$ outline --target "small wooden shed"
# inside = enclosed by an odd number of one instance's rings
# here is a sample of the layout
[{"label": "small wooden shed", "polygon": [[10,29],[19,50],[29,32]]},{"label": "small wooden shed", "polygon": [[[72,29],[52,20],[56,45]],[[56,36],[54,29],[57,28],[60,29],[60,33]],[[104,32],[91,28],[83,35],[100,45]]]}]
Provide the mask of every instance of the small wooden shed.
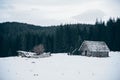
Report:
[{"label": "small wooden shed", "polygon": [[80,52],[78,53],[84,56],[88,56],[99,57],[108,57],[109,55],[110,50],[107,45],[104,41],[84,41],[78,50]]}]

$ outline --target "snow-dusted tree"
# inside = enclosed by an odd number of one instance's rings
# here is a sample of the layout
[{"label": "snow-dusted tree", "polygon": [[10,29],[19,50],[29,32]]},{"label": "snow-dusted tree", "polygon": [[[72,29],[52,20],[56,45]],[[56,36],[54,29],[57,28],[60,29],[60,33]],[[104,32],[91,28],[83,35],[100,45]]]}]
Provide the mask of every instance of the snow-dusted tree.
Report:
[{"label": "snow-dusted tree", "polygon": [[33,51],[38,55],[43,54],[43,53],[45,49],[44,50],[44,45],[42,44],[40,44],[36,46],[33,48]]}]

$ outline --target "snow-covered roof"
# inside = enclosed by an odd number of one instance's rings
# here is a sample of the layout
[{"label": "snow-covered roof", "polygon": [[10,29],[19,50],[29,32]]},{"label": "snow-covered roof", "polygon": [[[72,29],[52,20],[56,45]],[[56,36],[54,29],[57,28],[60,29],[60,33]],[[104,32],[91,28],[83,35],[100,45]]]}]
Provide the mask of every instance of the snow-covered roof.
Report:
[{"label": "snow-covered roof", "polygon": [[20,53],[24,53],[33,54],[37,54],[33,52],[30,52],[18,50],[17,52]]},{"label": "snow-covered roof", "polygon": [[104,41],[84,41],[81,46],[82,48],[82,45],[86,45],[90,51],[97,51],[102,52],[106,52],[110,51],[107,45]]}]

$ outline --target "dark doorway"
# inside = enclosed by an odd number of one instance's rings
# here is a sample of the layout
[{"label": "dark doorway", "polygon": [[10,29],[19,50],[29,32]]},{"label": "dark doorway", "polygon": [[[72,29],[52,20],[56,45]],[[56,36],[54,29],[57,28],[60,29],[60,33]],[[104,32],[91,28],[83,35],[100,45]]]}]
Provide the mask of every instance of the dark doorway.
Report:
[{"label": "dark doorway", "polygon": [[85,50],[85,56],[87,56],[87,50]]}]

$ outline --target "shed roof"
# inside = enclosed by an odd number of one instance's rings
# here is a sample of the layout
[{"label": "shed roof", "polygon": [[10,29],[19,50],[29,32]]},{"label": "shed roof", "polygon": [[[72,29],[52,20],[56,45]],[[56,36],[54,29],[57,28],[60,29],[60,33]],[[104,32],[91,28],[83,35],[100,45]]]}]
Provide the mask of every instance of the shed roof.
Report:
[{"label": "shed roof", "polygon": [[110,51],[110,50],[107,45],[104,41],[84,41],[79,49],[80,51],[80,48],[84,45],[86,45],[90,51],[95,51],[102,52],[106,52]]}]

